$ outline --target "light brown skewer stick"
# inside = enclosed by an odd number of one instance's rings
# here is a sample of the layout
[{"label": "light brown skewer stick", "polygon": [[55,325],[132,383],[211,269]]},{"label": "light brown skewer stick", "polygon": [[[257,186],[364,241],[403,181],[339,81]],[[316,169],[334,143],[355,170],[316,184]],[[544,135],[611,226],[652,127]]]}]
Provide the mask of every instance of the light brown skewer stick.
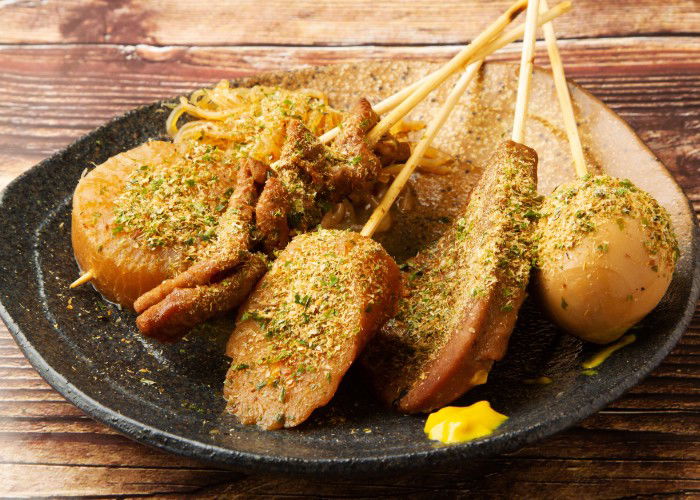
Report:
[{"label": "light brown skewer stick", "polygon": [[512,134],[511,138],[515,142],[523,144],[525,132],[524,128],[527,115],[531,84],[532,74],[534,63],[534,54],[539,6],[539,0],[530,0],[526,13],[525,30],[522,47],[520,68]]},{"label": "light brown skewer stick", "polygon": [[[587,168],[579,133],[575,118],[574,112],[562,61],[559,50],[557,45],[557,41],[552,22],[548,22],[543,25],[543,29],[555,86],[570,147],[577,175],[581,178],[587,174]],[[548,9],[547,0],[540,0],[540,13]]]},{"label": "light brown skewer stick", "polygon": [[[474,60],[484,59],[489,55],[499,49],[511,43],[517,39],[523,37],[525,32],[525,23],[524,23],[503,33],[493,41],[486,48],[481,50],[474,56]],[[572,7],[572,2],[567,0],[558,4],[547,12],[546,14],[540,15],[537,22],[537,26],[541,26],[570,11]]]},{"label": "light brown skewer stick", "polygon": [[80,277],[70,284],[69,288],[71,289],[82,285],[92,280],[95,276],[94,270],[90,268],[87,272],[83,273]]},{"label": "light brown skewer stick", "polygon": [[471,81],[473,80],[483,61],[479,61],[469,66],[454,86],[438,113],[431,122],[426,131],[402,169],[393,182],[361,231],[361,235],[368,237],[372,236],[393,203],[400,193],[415,169],[418,165],[428,147],[441,128],[451,112]]},{"label": "light brown skewer stick", "polygon": [[[404,167],[395,179],[361,231],[362,236],[371,237],[374,232],[407,182],[422,156],[452,110],[454,106],[481,65],[480,61],[470,65],[453,89],[437,115],[430,124],[426,132],[407,161]],[[538,0],[530,0],[524,34],[523,51],[521,57],[521,64],[513,130],[513,141],[523,143],[524,124],[527,113],[527,104],[529,99],[531,75],[533,67],[534,48],[537,23]]]},{"label": "light brown skewer stick", "polygon": [[[478,51],[472,58],[472,60],[482,60],[496,51],[508,45],[524,35],[525,27],[524,23],[503,33],[492,41],[485,47]],[[374,106],[373,110],[380,115],[393,110],[400,104],[416,89],[430,78],[434,77],[439,70],[429,74],[389,97],[381,101]],[[538,26],[541,26],[550,21],[571,10],[572,6],[571,1],[567,0],[558,4],[539,17]],[[318,137],[321,143],[327,143],[336,137],[340,131],[340,127],[336,127]]]},{"label": "light brown skewer stick", "polygon": [[[393,110],[409,96],[420,86],[434,77],[443,69],[462,53],[469,49],[471,45],[466,48],[440,69],[424,77],[377,104],[373,109],[379,114]],[[487,56],[523,36],[525,31],[525,25],[523,24],[503,33],[473,55],[472,60],[482,60]],[[571,1],[567,0],[560,3],[539,17],[537,24],[542,25],[567,12],[571,9],[572,5]],[[71,288],[82,285],[92,280],[95,276],[94,271],[90,269],[71,284]],[[326,143],[336,137],[340,130],[337,126],[319,137],[320,142]],[[401,114],[397,121],[403,118],[413,107]],[[387,130],[394,125],[394,121]]]},{"label": "light brown skewer stick", "polygon": [[523,7],[527,4],[527,0],[518,0],[513,4],[500,16],[481,33],[466,47],[427,79],[409,96],[379,122],[366,136],[366,142],[372,148],[389,129],[411,110],[447,78],[466,64],[470,62],[476,53],[487,46],[492,39],[501,33],[514,17],[522,11]]},{"label": "light brown skewer stick", "polygon": [[[381,101],[372,108],[375,113],[380,114],[390,111],[396,107],[399,104],[419,86],[434,74],[432,73],[414,82],[400,91]],[[336,137],[340,132],[341,128],[337,126],[318,137],[319,141],[324,144],[328,143]]]}]

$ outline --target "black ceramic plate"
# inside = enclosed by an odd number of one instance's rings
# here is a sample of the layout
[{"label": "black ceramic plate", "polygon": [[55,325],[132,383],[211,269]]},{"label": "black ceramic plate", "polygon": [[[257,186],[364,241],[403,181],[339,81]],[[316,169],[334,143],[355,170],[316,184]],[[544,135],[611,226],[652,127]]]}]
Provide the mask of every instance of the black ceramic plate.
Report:
[{"label": "black ceramic plate", "polygon": [[[530,302],[524,307],[506,358],[496,365],[487,384],[471,392],[459,404],[485,399],[510,418],[493,436],[465,444],[443,446],[427,440],[423,432],[424,416],[402,416],[379,407],[355,373],[349,373],[334,401],[298,429],[269,432],[239,425],[234,418],[223,414],[221,387],[227,363],[221,353],[229,328],[224,321],[221,334],[192,335],[185,341],[169,347],[145,340],[136,333],[133,314],[106,303],[90,286],[70,292],[67,285],[78,275],[70,244],[71,195],[84,169],[163,133],[166,114],[159,103],[129,112],[91,133],[11,182],[0,198],[0,314],[33,366],[53,387],[88,414],[136,440],[173,452],[243,470],[353,474],[432,467],[510,450],[566,428],[609,403],[647,375],[666,356],[688,325],[698,296],[695,226],[686,198],[657,159],[616,115],[593,97],[571,85],[591,164],[603,165],[611,174],[628,177],[653,194],[671,213],[683,253],[669,291],[660,305],[635,329],[639,340],[613,355],[592,377],[581,374],[580,362],[594,349],[556,330]],[[479,164],[508,131],[514,94],[515,66],[489,64],[471,91],[471,99],[455,111],[439,143],[467,164]],[[315,87],[328,92],[334,105],[345,107],[356,95],[385,96],[426,73],[432,64],[382,62],[352,66],[333,66],[262,76],[237,84],[276,83],[291,87]],[[569,175],[570,164],[550,75],[538,69],[535,75],[527,142],[540,153],[540,189],[546,192]],[[525,385],[523,379],[545,374],[553,378],[551,385]],[[423,118],[437,105],[435,99],[420,106],[415,115]]]}]

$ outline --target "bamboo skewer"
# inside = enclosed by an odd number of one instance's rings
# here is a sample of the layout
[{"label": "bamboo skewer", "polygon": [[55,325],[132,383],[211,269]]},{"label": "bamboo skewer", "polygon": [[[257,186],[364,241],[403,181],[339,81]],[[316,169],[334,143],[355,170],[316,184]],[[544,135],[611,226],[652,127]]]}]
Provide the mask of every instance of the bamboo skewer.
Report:
[{"label": "bamboo skewer", "polygon": [[[424,77],[376,104],[373,109],[376,113],[381,114],[394,110],[400,104],[416,89],[438,73],[445,66]],[[491,41],[488,45],[477,51],[475,55],[471,58],[474,61],[482,60],[496,51],[508,45],[524,35],[525,27],[524,23],[503,33]],[[571,1],[567,0],[560,3],[540,16],[538,20],[538,26],[541,26],[550,21],[571,10],[572,6]],[[336,127],[318,137],[321,143],[327,143],[336,137],[340,131],[340,127]]]},{"label": "bamboo skewer", "polygon": [[[557,41],[552,22],[548,22],[543,25],[543,29],[555,86],[570,147],[577,175],[581,178],[587,174],[587,168],[580,137],[577,126],[571,99],[564,70],[563,64],[557,44]],[[546,11],[548,8],[546,0],[540,0],[540,12]]]},{"label": "bamboo skewer", "polygon": [[[483,49],[476,54],[474,59],[483,59],[492,53],[501,48],[524,36],[525,30],[525,23],[503,33],[489,44],[487,48]],[[537,26],[541,26],[570,11],[572,7],[572,2],[567,0],[560,3],[539,17],[537,22]]]},{"label": "bamboo skewer", "polygon": [[477,52],[483,48],[509,24],[516,15],[520,13],[528,0],[518,0],[481,33],[468,46],[463,49],[447,63],[429,77],[409,96],[379,122],[366,136],[366,142],[372,148],[387,131],[397,122],[401,119],[432,91],[451,75],[469,62]]},{"label": "bamboo skewer", "polygon": [[[363,236],[371,236],[374,232],[407,182],[410,176],[427,148],[463,91],[459,91],[460,83],[464,80],[470,81],[469,74],[472,69],[475,74],[482,61],[471,65],[454,88],[447,100],[421,140],[404,167],[395,179],[361,231]],[[544,16],[538,18],[538,0],[530,0],[525,25],[520,26],[500,36],[509,43],[522,34],[524,38],[515,115],[513,130],[513,141],[523,143],[524,128],[529,98],[537,26],[546,22]],[[560,5],[564,12],[571,8],[570,4],[564,3]],[[498,38],[487,50],[501,42]]]},{"label": "bamboo skewer", "polygon": [[527,115],[529,98],[530,94],[532,74],[534,63],[534,54],[539,6],[539,0],[530,0],[527,9],[524,34],[517,93],[512,134],[511,138],[515,142],[523,144],[525,135],[524,128]]},{"label": "bamboo skewer", "polygon": [[70,284],[69,288],[71,289],[82,285],[92,280],[95,276],[94,270],[90,268],[87,272],[83,273],[80,277]]},{"label": "bamboo skewer", "polygon": [[451,112],[471,81],[473,80],[483,62],[479,61],[470,65],[457,82],[437,114],[431,122],[426,131],[402,169],[393,182],[361,231],[362,236],[371,237],[397,197],[400,193],[423,156],[426,150],[445,122]]}]

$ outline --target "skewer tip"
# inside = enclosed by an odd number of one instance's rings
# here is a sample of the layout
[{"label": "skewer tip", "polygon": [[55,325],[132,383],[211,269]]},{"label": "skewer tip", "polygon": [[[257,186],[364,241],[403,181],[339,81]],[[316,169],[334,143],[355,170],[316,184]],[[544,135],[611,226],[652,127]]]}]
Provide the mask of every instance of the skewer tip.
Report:
[{"label": "skewer tip", "polygon": [[72,289],[82,285],[90,281],[95,277],[95,272],[91,269],[84,273],[77,279],[72,283],[70,284],[69,288]]}]

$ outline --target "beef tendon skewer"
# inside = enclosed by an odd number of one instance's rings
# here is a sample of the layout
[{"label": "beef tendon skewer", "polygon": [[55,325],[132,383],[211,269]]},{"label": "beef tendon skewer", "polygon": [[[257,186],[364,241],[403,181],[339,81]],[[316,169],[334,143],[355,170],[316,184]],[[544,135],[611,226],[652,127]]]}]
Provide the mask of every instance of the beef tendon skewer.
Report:
[{"label": "beef tendon skewer", "polygon": [[488,162],[464,212],[447,233],[431,247],[407,262],[407,295],[400,301],[398,314],[384,325],[365,351],[362,362],[377,393],[384,402],[405,413],[427,412],[448,404],[476,385],[485,383],[493,363],[503,357],[521,305],[525,297],[532,263],[532,239],[540,202],[536,189],[537,153],[523,144],[524,124],[527,112],[537,16],[537,3],[531,0],[528,6],[512,140],[502,144]]},{"label": "beef tendon skewer", "polygon": [[[305,420],[314,410],[330,401],[346,371],[378,329],[394,314],[402,288],[399,267],[380,245],[370,238],[379,224],[369,220],[361,234],[336,230],[321,230],[296,237],[281,253],[241,309],[238,322],[228,342],[227,353],[232,359],[224,390],[228,410],[246,424],[256,424],[267,429],[296,426]],[[408,160],[402,172],[414,169],[481,65],[477,63],[468,68],[459,80]],[[381,205],[384,214],[401,190],[390,190]],[[393,184],[405,182],[397,177]]]},{"label": "beef tendon skewer", "polygon": [[[318,225],[324,213],[324,204],[339,201],[351,193],[367,191],[381,172],[381,161],[365,140],[368,131],[377,123],[378,119],[367,100],[360,99],[344,122],[343,130],[331,147],[326,147],[298,121],[290,121],[287,127],[287,137],[280,160],[271,165],[273,183],[263,191],[262,199],[269,199],[276,209],[263,211],[261,223],[264,227],[270,226],[274,228],[265,245],[271,250],[285,248],[290,231],[305,232]],[[389,135],[385,137],[388,148],[394,141]],[[266,189],[275,190],[274,195],[266,196]]]},{"label": "beef tendon skewer", "polygon": [[[588,174],[565,76],[552,25],[548,23],[544,29],[553,74],[578,179],[560,186],[545,200],[538,230],[539,248],[539,266],[536,276],[537,291],[542,304],[556,323],[567,331],[585,340],[601,344],[614,341],[655,308],[665,294],[671,281],[678,257],[678,246],[669,215],[653,197],[627,180],[604,175],[592,176]],[[542,0],[542,9],[546,9],[546,2]]]},{"label": "beef tendon skewer", "polygon": [[287,125],[287,137],[279,160],[270,167],[268,179],[259,197],[255,181],[264,179],[267,167],[249,158],[241,162],[236,188],[219,223],[218,241],[190,268],[142,295],[133,305],[138,315],[136,324],[143,334],[165,342],[178,340],[198,323],[231,310],[241,304],[266,269],[264,256],[253,251],[254,234],[262,240],[263,246],[269,253],[286,246],[290,231],[305,232],[319,224],[323,213],[321,206],[324,201],[337,201],[353,191],[365,189],[375,180],[381,169],[381,163],[364,141],[365,133],[378,121],[367,100],[361,99],[347,118],[343,132],[330,148],[325,146],[298,120],[290,120]]}]

